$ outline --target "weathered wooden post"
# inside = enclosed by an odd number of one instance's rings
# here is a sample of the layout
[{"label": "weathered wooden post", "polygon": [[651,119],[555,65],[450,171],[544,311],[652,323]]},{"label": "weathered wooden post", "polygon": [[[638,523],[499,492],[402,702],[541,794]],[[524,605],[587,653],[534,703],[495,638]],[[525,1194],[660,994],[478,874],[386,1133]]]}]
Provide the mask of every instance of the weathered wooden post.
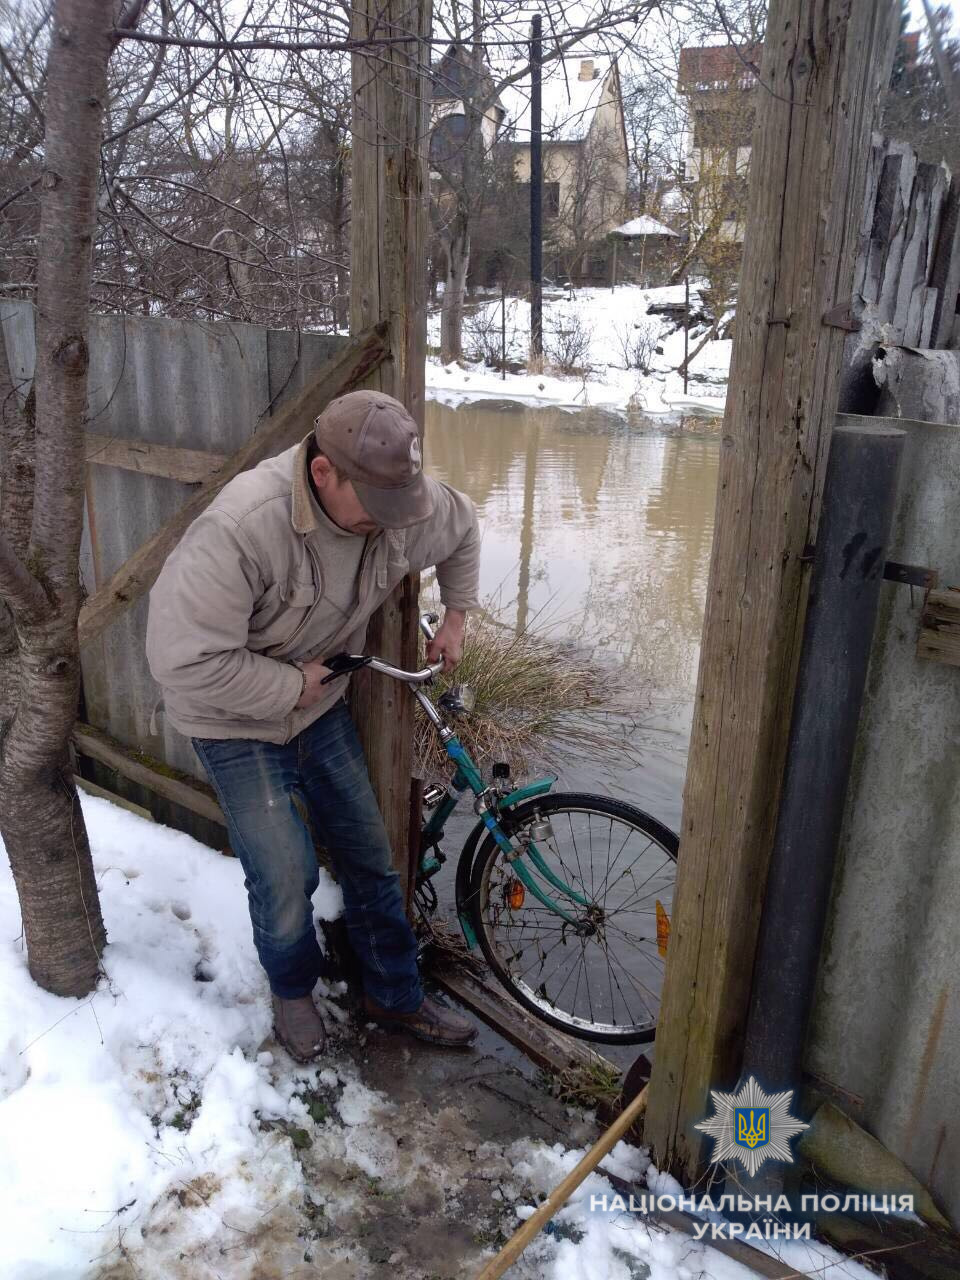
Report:
[{"label": "weathered wooden post", "polygon": [[[384,42],[352,55],[353,115],[351,297],[351,330],[356,333],[383,319],[388,325],[391,356],[367,383],[402,400],[423,430],[426,332],[426,246],[428,210],[429,42],[432,25],[432,3],[409,5],[393,0],[359,0],[352,7],[352,39]],[[398,866],[411,892],[414,866],[411,844],[411,780],[413,761],[413,700],[401,686],[358,673],[353,684],[353,709]],[[367,648],[408,669],[415,664],[417,648],[418,578],[410,576],[370,621]]]},{"label": "weathered wooden post", "polygon": [[719,482],[716,526],[684,803],[677,890],[645,1134],[659,1166],[691,1182],[702,1170],[702,1140],[692,1127],[707,1114],[709,1088],[733,1086],[740,1068],[760,912],[776,820],[805,607],[810,545],[814,543],[845,334],[828,321],[838,304],[849,304],[871,134],[890,69],[896,24],[892,0],[772,0],[760,77],[748,219]]}]

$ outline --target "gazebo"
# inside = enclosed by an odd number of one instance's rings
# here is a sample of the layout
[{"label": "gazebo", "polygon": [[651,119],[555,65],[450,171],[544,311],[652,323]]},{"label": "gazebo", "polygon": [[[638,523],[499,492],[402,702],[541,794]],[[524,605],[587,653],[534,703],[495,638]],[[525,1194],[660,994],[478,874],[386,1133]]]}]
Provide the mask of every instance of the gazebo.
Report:
[{"label": "gazebo", "polygon": [[657,248],[664,250],[671,239],[676,240],[681,239],[678,233],[649,215],[642,214],[615,228],[610,234],[613,244],[611,290],[617,286],[617,250],[619,242],[623,241],[635,246],[636,242],[640,241],[640,257],[639,270],[641,278],[640,283],[644,283],[643,276],[647,239],[652,240]]}]

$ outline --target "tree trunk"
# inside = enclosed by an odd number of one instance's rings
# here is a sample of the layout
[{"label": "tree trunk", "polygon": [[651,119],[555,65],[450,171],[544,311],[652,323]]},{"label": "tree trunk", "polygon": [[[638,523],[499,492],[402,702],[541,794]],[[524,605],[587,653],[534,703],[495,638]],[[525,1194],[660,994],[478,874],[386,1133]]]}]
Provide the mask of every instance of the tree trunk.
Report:
[{"label": "tree trunk", "polygon": [[[3,332],[0,325],[0,462],[2,466],[2,486],[0,490],[0,526],[17,557],[25,557],[28,548],[33,506],[34,469],[33,464],[35,398],[32,388],[22,409],[10,368]],[[13,616],[6,602],[0,598],[0,741],[15,711],[19,697],[19,649]]]},{"label": "tree trunk", "polygon": [[441,359],[445,364],[462,358],[462,327],[464,300],[470,257],[470,242],[469,231],[458,219],[451,231],[450,240],[445,242],[446,272],[441,317]]},{"label": "tree trunk", "polygon": [[[28,546],[17,546],[23,531],[4,500],[5,593],[17,619],[19,683],[13,717],[3,724],[0,745],[0,826],[19,894],[30,973],[42,987],[61,995],[80,996],[94,989],[105,937],[88,842],[69,761],[68,740],[75,720],[80,681],[77,617],[81,600],[78,563],[83,511],[83,426],[87,391],[89,298],[99,154],[114,6],[104,0],[57,0],[47,70],[46,123],[38,259],[35,466]],[[14,552],[42,590],[30,591],[28,576],[10,569]]]}]

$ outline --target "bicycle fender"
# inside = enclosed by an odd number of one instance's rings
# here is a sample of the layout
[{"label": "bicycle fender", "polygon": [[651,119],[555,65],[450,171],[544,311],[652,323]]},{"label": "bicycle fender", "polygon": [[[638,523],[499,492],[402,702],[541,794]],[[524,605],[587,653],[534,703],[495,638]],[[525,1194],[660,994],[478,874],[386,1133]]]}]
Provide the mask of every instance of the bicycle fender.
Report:
[{"label": "bicycle fender", "polygon": [[477,940],[472,927],[468,901],[473,869],[474,858],[481,839],[486,833],[487,829],[482,821],[478,821],[471,831],[462,849],[457,866],[455,882],[455,898],[457,915],[468,947],[473,950],[477,945]]},{"label": "bicycle fender", "polygon": [[[465,842],[458,861],[455,882],[455,895],[457,915],[467,944],[472,949],[477,945],[470,919],[468,898],[473,877],[473,864],[481,840],[487,833],[487,828],[482,820],[476,823]],[[557,778],[546,778],[517,789],[505,796],[499,803],[499,809],[502,813],[537,795],[546,794],[554,785]]]},{"label": "bicycle fender", "polygon": [[501,811],[511,808],[535,796],[544,794],[551,790],[558,779],[555,777],[549,777],[529,784],[515,790],[504,797],[500,802],[499,807]]}]

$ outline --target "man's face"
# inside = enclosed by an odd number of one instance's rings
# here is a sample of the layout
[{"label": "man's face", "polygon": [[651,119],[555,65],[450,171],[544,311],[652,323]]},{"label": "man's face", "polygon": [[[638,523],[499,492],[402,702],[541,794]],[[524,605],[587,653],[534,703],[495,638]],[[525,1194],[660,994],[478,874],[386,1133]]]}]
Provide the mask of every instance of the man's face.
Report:
[{"label": "man's face", "polygon": [[380,526],[373,521],[360,502],[350,481],[340,476],[328,458],[321,455],[313,459],[310,465],[311,473],[316,489],[327,515],[340,527],[353,533],[364,535],[377,532]]}]

